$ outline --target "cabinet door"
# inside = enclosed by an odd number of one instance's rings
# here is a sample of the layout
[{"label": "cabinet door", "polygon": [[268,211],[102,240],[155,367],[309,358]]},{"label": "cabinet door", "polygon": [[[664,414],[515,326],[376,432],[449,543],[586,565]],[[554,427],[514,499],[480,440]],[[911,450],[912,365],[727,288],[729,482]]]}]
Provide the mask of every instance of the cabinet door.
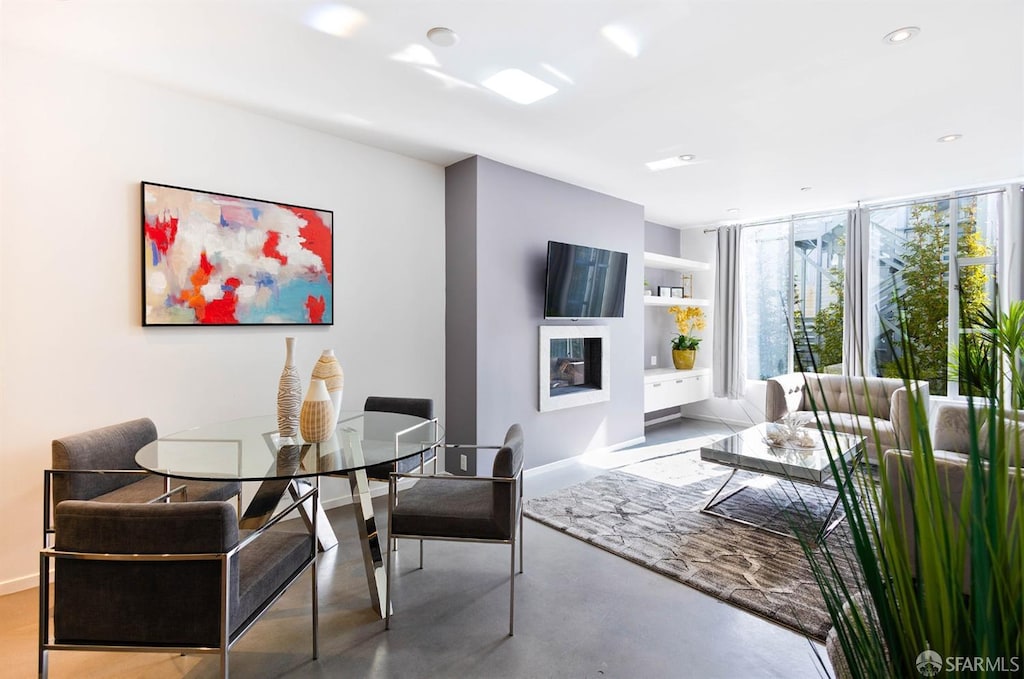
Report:
[{"label": "cabinet door", "polygon": [[644,394],[644,412],[650,412],[674,406],[673,384],[673,380],[663,380],[661,381],[645,383]]},{"label": "cabinet door", "polygon": [[672,390],[680,405],[703,400],[710,397],[710,378],[706,375],[698,375],[681,378],[675,378]]},{"label": "cabinet door", "polygon": [[646,382],[644,392],[644,411],[648,412],[668,408],[706,399],[711,396],[709,375],[700,374],[689,376],[670,376],[655,382]]}]

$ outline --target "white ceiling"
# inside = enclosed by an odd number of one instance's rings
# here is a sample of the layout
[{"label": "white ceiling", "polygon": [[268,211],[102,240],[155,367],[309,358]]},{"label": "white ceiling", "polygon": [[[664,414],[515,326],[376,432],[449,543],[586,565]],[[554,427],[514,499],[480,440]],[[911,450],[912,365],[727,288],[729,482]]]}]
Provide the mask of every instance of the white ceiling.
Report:
[{"label": "white ceiling", "polygon": [[[645,205],[648,219],[673,226],[755,219],[843,206],[851,203],[982,184],[1024,176],[1024,2],[1013,0],[347,0],[365,15],[365,23],[348,38],[333,37],[308,26],[309,12],[330,3],[287,0],[1,0],[3,39],[34,50],[58,53],[344,137],[444,165],[477,154]],[[561,88],[555,95],[529,106],[512,103],[479,85],[487,76],[509,67],[520,68]],[[640,55],[630,58],[601,36],[600,29],[609,23],[623,26],[638,36]],[[432,72],[391,58],[411,44],[428,46],[441,66]],[[653,174],[643,163],[679,154],[696,154],[694,164]],[[434,47],[424,36],[433,25],[453,28],[462,39],[452,48]],[[885,33],[907,24],[921,27],[918,37],[897,47],[883,43]],[[950,132],[964,135],[958,142],[942,144],[935,139]],[[569,85],[541,66],[550,65],[572,80]]]}]

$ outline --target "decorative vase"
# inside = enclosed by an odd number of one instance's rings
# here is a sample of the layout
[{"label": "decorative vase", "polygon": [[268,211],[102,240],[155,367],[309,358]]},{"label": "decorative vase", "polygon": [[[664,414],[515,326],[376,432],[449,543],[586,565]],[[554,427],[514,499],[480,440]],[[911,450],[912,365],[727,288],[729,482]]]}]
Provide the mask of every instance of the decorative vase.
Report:
[{"label": "decorative vase", "polygon": [[302,401],[302,390],[301,381],[293,359],[295,337],[286,337],[286,354],[285,363],[279,381],[277,400],[277,414],[278,432],[281,437],[295,437],[298,433],[299,420]]},{"label": "decorative vase", "polygon": [[299,430],[304,441],[311,443],[327,441],[332,436],[336,419],[331,399],[323,380],[313,378],[301,407],[299,422]]},{"label": "decorative vase", "polygon": [[344,381],[344,376],[342,368],[332,349],[328,349],[323,351],[312,371],[311,379],[318,379],[324,381],[334,409],[334,420],[332,424],[332,431],[336,426],[341,410]]},{"label": "decorative vase", "polygon": [[693,369],[695,361],[696,351],[695,349],[686,349],[682,350],[672,349],[672,356],[674,367],[678,370],[688,370]]}]

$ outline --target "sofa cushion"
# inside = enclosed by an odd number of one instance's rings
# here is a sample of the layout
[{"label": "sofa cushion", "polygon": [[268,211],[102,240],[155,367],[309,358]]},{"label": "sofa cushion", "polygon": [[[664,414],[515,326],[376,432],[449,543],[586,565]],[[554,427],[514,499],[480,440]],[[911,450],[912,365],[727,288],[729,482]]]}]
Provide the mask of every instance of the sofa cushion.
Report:
[{"label": "sofa cushion", "polygon": [[[896,443],[896,435],[894,426],[890,421],[861,415],[857,415],[841,412],[833,412],[831,413],[819,413],[822,427],[825,431],[831,430],[864,437],[870,442],[875,442],[875,431],[879,445],[882,449],[894,447]],[[809,421],[804,426],[817,428],[818,424],[815,420],[815,413],[808,411],[797,412]]]},{"label": "sofa cushion", "polygon": [[828,410],[886,419],[890,418],[890,402],[893,393],[903,386],[903,381],[899,379],[853,377],[841,375],[806,374],[807,385],[803,401],[803,409]]}]

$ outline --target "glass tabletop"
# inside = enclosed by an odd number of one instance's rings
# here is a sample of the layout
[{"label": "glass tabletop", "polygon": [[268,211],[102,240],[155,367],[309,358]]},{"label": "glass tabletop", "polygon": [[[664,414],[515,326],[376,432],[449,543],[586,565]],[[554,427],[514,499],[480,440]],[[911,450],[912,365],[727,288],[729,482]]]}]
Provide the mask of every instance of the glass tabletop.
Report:
[{"label": "glass tabletop", "polygon": [[820,484],[831,478],[830,456],[837,460],[853,461],[863,450],[863,437],[828,431],[824,437],[818,430],[807,428],[808,440],[783,445],[773,445],[768,439],[768,434],[780,425],[771,423],[762,423],[730,436],[701,447],[701,459],[750,471],[775,475]]},{"label": "glass tabletop", "polygon": [[404,414],[370,411],[362,412],[342,411],[336,431],[328,441],[308,444],[299,437],[283,438],[278,435],[276,415],[267,415],[213,423],[165,436],[144,446],[136,455],[136,461],[142,468],[161,475],[184,479],[252,481],[270,479],[285,479],[348,472],[417,455],[440,443],[444,431],[436,421]]}]

